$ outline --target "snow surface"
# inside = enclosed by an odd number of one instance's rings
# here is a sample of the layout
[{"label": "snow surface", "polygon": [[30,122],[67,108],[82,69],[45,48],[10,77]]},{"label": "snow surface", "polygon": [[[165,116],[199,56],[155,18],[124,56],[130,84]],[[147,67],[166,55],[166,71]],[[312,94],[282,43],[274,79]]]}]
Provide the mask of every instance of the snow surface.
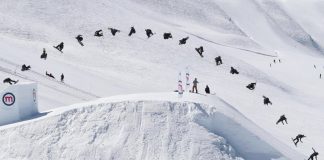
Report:
[{"label": "snow surface", "polygon": [[[188,67],[192,78],[197,77],[199,82],[198,88],[201,93],[207,84],[213,92],[229,106],[235,108],[242,118],[248,119],[254,127],[250,131],[271,146],[269,150],[258,146],[263,150],[269,151],[266,157],[282,155],[289,159],[303,159],[311,154],[313,146],[320,154],[324,152],[324,124],[322,126],[324,109],[324,78],[319,79],[319,74],[324,74],[324,62],[323,53],[324,39],[322,2],[315,0],[251,0],[237,1],[209,0],[199,1],[177,0],[112,0],[76,1],[68,0],[59,2],[52,0],[21,0],[17,2],[10,0],[0,0],[0,80],[9,77],[23,81],[34,81],[39,83],[39,110],[43,112],[56,108],[81,102],[117,95],[172,91],[177,88],[178,74]],[[199,118],[199,122],[195,120],[196,129],[208,125],[207,129],[200,132],[208,133],[218,138],[222,137],[238,152],[244,141],[236,142],[235,137],[227,136],[216,126],[210,126],[209,122],[214,122],[215,119]],[[33,133],[33,129],[45,126],[48,117],[44,116],[42,121],[30,123],[36,127],[27,131],[18,131],[22,134],[30,134],[44,137],[43,132]],[[304,142],[296,148],[290,139],[300,133],[307,135]],[[57,79],[61,73],[65,73],[65,83],[45,77],[45,71],[52,72]],[[274,124],[283,113],[287,116],[289,124],[284,126]],[[262,104],[262,95],[268,96],[274,105],[267,107]],[[81,47],[73,37],[83,33],[85,46]],[[52,47],[62,41],[66,44],[62,54]],[[145,28],[151,28],[156,34],[148,40],[144,33]],[[115,27],[121,30],[114,38],[109,32],[107,27]],[[32,65],[32,71],[21,72],[20,67],[23,63]],[[216,67],[213,59],[217,56],[222,56],[224,64]],[[99,38],[93,36],[94,30],[103,29],[105,37]],[[193,48],[204,46],[204,59],[200,57]],[[174,35],[172,40],[162,40],[163,32],[170,32]],[[186,45],[178,46],[178,40],[186,36],[190,37]],[[251,91],[244,87],[251,82],[257,82],[256,90]],[[48,53],[48,58],[45,62],[39,58],[44,47]],[[135,26],[137,33],[131,37],[127,36],[130,26]],[[228,70],[232,66],[239,70],[239,75],[231,75]],[[238,119],[228,118],[231,119],[221,124],[227,125],[239,123]],[[199,96],[189,101],[206,105]],[[6,132],[8,126],[1,126],[1,132],[16,134],[16,131]],[[239,151],[238,155],[249,160],[249,155]],[[24,156],[22,147],[16,151],[18,156]],[[127,96],[119,101],[129,101],[131,97]],[[178,121],[190,121],[187,116]],[[166,155],[171,155],[171,151],[160,152]],[[73,125],[66,125],[66,129],[77,127]],[[215,154],[219,153],[220,147],[215,147]],[[78,156],[72,151],[65,154]],[[206,104],[219,106],[219,102]],[[165,98],[165,103],[175,101]],[[210,142],[206,142],[207,148],[211,148]],[[264,130],[263,134],[258,134],[259,129]],[[69,116],[61,121],[70,121]],[[8,150],[7,146],[3,146],[1,150]],[[185,156],[187,152],[182,152],[179,156]],[[88,151],[84,156],[95,153]],[[234,133],[226,129],[226,134]],[[16,128],[25,126],[19,123]],[[226,120],[227,113],[224,118],[215,120]],[[225,154],[233,156],[232,151]],[[76,139],[74,143],[82,143]],[[26,150],[26,154],[34,152]],[[151,132],[150,136],[158,135]],[[61,145],[69,149],[73,148]],[[113,151],[111,155],[117,155]]]}]

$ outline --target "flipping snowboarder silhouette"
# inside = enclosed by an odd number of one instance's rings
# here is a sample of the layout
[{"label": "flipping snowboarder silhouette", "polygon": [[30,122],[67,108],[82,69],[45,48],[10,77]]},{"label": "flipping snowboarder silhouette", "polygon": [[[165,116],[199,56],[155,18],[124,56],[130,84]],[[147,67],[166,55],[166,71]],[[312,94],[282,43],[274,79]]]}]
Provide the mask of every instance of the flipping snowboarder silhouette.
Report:
[{"label": "flipping snowboarder silhouette", "polygon": [[319,155],[318,151],[317,153],[314,148],[312,148],[313,152],[308,159],[309,160],[314,160],[314,156],[316,160],[317,160],[317,156]]},{"label": "flipping snowboarder silhouette", "polygon": [[199,54],[202,58],[203,57],[203,53],[204,51],[203,46],[199,46],[201,47],[195,48],[195,49]]},{"label": "flipping snowboarder silhouette", "polygon": [[128,35],[128,36],[132,36],[131,35],[136,33],[136,31],[134,27],[132,26],[130,31]]},{"label": "flipping snowboarder silhouette", "polygon": [[154,35],[151,29],[145,29],[147,37],[149,38]]},{"label": "flipping snowboarder silhouette", "polygon": [[287,121],[287,117],[286,119],[285,115],[281,115],[279,119],[276,123],[277,125],[281,122],[284,126],[284,121],[287,125],[288,124]]},{"label": "flipping snowboarder silhouette", "polygon": [[108,28],[108,30],[110,30],[112,35],[115,36],[117,32],[120,32],[120,30],[113,28]]},{"label": "flipping snowboarder silhouette", "polygon": [[296,145],[300,142],[303,143],[302,140],[302,138],[305,138],[306,136],[302,134],[298,134],[295,139],[292,138],[293,141],[296,147],[298,146]]},{"label": "flipping snowboarder silhouette", "polygon": [[83,41],[82,43],[83,39],[82,35],[77,35],[79,36],[75,37],[80,45],[83,46],[84,46]]},{"label": "flipping snowboarder silhouette", "polygon": [[62,54],[63,52],[62,51],[64,47],[64,43],[62,41],[59,45],[55,46],[52,46],[61,52]]},{"label": "flipping snowboarder silhouette", "polygon": [[180,45],[186,44],[186,41],[190,38],[188,37],[184,37],[186,38],[181,38],[183,39],[179,40],[179,45]]},{"label": "flipping snowboarder silhouette", "polygon": [[254,90],[256,85],[256,83],[251,83],[245,87],[249,89],[251,90]]},{"label": "flipping snowboarder silhouette", "polygon": [[46,61],[47,57],[47,54],[45,48],[43,48],[43,52],[40,57],[41,59],[45,59]]},{"label": "flipping snowboarder silhouette", "polygon": [[18,83],[19,80],[17,80],[15,81],[10,78],[5,78],[3,81],[3,83],[9,83],[10,85]]},{"label": "flipping snowboarder silhouette", "polygon": [[31,66],[29,64],[28,66],[24,64],[23,63],[21,70],[22,71],[26,71],[31,69]]},{"label": "flipping snowboarder silhouette", "polygon": [[172,38],[172,34],[170,33],[164,33],[163,35],[164,39],[167,39]]},{"label": "flipping snowboarder silhouette", "polygon": [[239,73],[235,68],[231,67],[230,73],[233,74],[239,74]]},{"label": "flipping snowboarder silhouette", "polygon": [[263,100],[265,106],[266,105],[270,105],[268,104],[272,105],[272,103],[268,97],[264,96],[263,95],[264,101]]},{"label": "flipping snowboarder silhouette", "polygon": [[103,33],[101,29],[96,31],[95,32],[94,36],[101,37],[103,36]]},{"label": "flipping snowboarder silhouette", "polygon": [[52,73],[48,73],[46,70],[46,76],[50,77],[54,79],[55,79],[55,78]]}]

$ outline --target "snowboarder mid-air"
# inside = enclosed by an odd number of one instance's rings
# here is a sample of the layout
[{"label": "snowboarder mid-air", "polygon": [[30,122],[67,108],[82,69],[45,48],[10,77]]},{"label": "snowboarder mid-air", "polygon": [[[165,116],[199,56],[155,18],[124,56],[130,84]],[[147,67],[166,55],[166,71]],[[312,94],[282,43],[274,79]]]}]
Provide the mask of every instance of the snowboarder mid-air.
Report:
[{"label": "snowboarder mid-air", "polygon": [[94,37],[95,36],[99,37],[103,36],[103,34],[102,30],[99,30],[95,31]]},{"label": "snowboarder mid-air", "polygon": [[180,45],[186,44],[186,41],[190,38],[188,37],[184,37],[186,38],[181,38],[183,39],[179,40],[179,45]]},{"label": "snowboarder mid-air", "polygon": [[207,84],[205,90],[206,94],[210,94],[210,90],[208,85]]},{"label": "snowboarder mid-air", "polygon": [[115,36],[117,32],[120,32],[120,30],[113,28],[108,28],[108,30],[110,30],[112,35]]},{"label": "snowboarder mid-air", "polygon": [[308,159],[309,160],[314,160],[314,156],[316,160],[317,160],[317,156],[319,155],[318,151],[317,153],[314,148],[312,148],[313,152]]},{"label": "snowboarder mid-air", "polygon": [[22,71],[26,71],[31,69],[31,66],[29,64],[28,66],[24,64],[23,63],[21,70]]},{"label": "snowboarder mid-air", "polygon": [[84,46],[83,41],[82,43],[83,39],[82,35],[77,35],[79,36],[75,37],[81,46]]},{"label": "snowboarder mid-air", "polygon": [[147,37],[149,38],[153,35],[154,35],[151,29],[145,29]]},{"label": "snowboarder mid-air", "polygon": [[46,70],[46,76],[50,77],[54,79],[55,79],[55,78],[52,73],[48,73]]},{"label": "snowboarder mid-air", "polygon": [[41,59],[45,59],[46,61],[47,57],[47,54],[45,48],[43,48],[43,52],[40,57]]},{"label": "snowboarder mid-air", "polygon": [[18,80],[15,81],[10,78],[5,78],[3,81],[3,83],[9,83],[10,85],[18,83]]},{"label": "snowboarder mid-air", "polygon": [[64,43],[62,42],[58,45],[53,47],[55,48],[61,52],[62,52],[62,51],[64,47]]},{"label": "snowboarder mid-air", "polygon": [[128,36],[132,36],[131,35],[136,33],[136,31],[134,27],[132,26],[130,31],[128,35]]},{"label": "snowboarder mid-air", "polygon": [[256,83],[251,83],[245,87],[249,89],[251,90],[254,90],[256,85]]},{"label": "snowboarder mid-air", "polygon": [[167,39],[172,38],[172,34],[170,33],[164,33],[163,35],[164,39]]},{"label": "snowboarder mid-air", "polygon": [[199,82],[198,83],[197,78],[195,78],[193,82],[192,93],[198,93],[197,86],[197,85]]},{"label": "snowboarder mid-air", "polygon": [[268,104],[272,105],[272,103],[268,97],[264,96],[263,95],[264,101],[263,100],[265,106],[266,105],[270,105]]},{"label": "snowboarder mid-air", "polygon": [[304,143],[302,141],[302,138],[305,138],[306,136],[302,134],[298,134],[295,139],[292,138],[293,141],[296,147],[297,147],[298,142]]},{"label": "snowboarder mid-air", "polygon": [[284,121],[287,125],[288,124],[287,121],[287,117],[286,119],[285,115],[281,115],[279,119],[276,123],[277,125],[281,122],[284,126]]},{"label": "snowboarder mid-air", "polygon": [[221,56],[219,56],[215,58],[215,61],[217,66],[223,64]]},{"label": "snowboarder mid-air", "polygon": [[233,74],[239,74],[239,73],[235,68],[231,67],[230,73]]},{"label": "snowboarder mid-air", "polygon": [[195,49],[199,54],[202,58],[203,57],[203,53],[204,51],[203,46],[199,46],[201,47],[195,48]]},{"label": "snowboarder mid-air", "polygon": [[61,82],[64,82],[64,74],[62,72],[61,77]]}]

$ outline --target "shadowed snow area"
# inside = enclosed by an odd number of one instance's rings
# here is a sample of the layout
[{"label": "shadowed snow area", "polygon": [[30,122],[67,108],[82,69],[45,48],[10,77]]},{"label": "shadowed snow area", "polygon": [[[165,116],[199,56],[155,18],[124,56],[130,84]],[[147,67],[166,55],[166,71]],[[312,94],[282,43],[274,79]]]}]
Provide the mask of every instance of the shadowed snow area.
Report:
[{"label": "shadowed snow area", "polygon": [[[185,95],[180,99],[176,93],[153,94],[134,95],[103,99],[98,101],[75,105],[65,108],[55,110],[43,117],[25,122],[20,125],[8,125],[5,130],[0,130],[1,154],[1,159],[14,158],[25,159],[212,159],[219,160],[242,159],[257,160],[261,159],[268,160],[281,158],[292,159],[300,155],[281,143],[246,118],[236,110],[215,96],[208,97],[197,95]],[[194,99],[198,99],[210,104],[197,103],[186,101]],[[118,101],[122,99],[127,101]]]}]

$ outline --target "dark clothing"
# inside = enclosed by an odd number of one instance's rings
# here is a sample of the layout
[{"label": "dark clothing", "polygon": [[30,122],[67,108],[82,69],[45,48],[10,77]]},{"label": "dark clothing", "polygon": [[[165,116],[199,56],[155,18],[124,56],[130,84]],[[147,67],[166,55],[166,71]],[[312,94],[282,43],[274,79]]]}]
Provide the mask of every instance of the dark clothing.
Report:
[{"label": "dark clothing", "polygon": [[27,66],[24,64],[23,63],[21,70],[22,71],[26,71],[31,69],[31,66],[29,66],[31,65]]},{"label": "dark clothing", "polygon": [[76,38],[79,42],[83,41],[83,39],[82,35],[78,35]]},{"label": "dark clothing", "polygon": [[164,33],[163,37],[165,38],[163,39],[167,39],[172,38],[172,34],[170,33]]},{"label": "dark clothing", "polygon": [[285,115],[281,115],[283,116],[280,116],[279,120],[275,123],[278,124],[281,122],[284,126],[284,122],[286,122],[286,124],[288,124],[287,121],[287,117],[286,119]]},{"label": "dark clothing", "polygon": [[317,160],[317,156],[320,154],[317,152],[312,148],[313,152],[308,159],[309,160],[314,160],[314,156],[316,160]]},{"label": "dark clothing", "polygon": [[210,94],[210,90],[208,84],[205,89],[206,94]]},{"label": "dark clothing", "polygon": [[50,73],[47,73],[47,70],[46,72],[46,76],[50,77],[54,79],[56,78]]},{"label": "dark clothing", "polygon": [[45,50],[45,49],[44,47],[43,52],[40,57],[41,59],[45,59],[46,61],[47,57],[47,54]]},{"label": "dark clothing", "polygon": [[254,90],[256,85],[256,83],[251,83],[245,87],[249,89],[251,90]]},{"label": "dark clothing", "polygon": [[7,78],[3,80],[3,83],[9,83],[11,86],[14,82],[15,85],[18,81],[19,80],[15,81],[9,78]]},{"label": "dark clothing", "polygon": [[61,77],[61,82],[64,82],[64,74],[62,72]]},{"label": "dark clothing", "polygon": [[192,92],[194,93],[198,93],[197,86],[197,84],[199,83],[196,78],[193,82]]},{"label": "dark clothing", "polygon": [[55,47],[56,48],[60,51],[62,51],[64,47],[64,43],[62,41],[60,44]]},{"label": "dark clothing", "polygon": [[[293,138],[293,141],[296,147],[299,142],[304,143],[302,142],[302,138],[306,137],[307,136],[300,134],[298,134],[294,140]],[[295,141],[296,141],[296,142],[295,143]]]},{"label": "dark clothing", "polygon": [[108,28],[111,32],[114,37],[118,31],[119,32],[121,31],[114,28]]},{"label": "dark clothing", "polygon": [[94,37],[95,36],[99,37],[103,36],[102,30],[99,30],[95,31]]},{"label": "dark clothing", "polygon": [[216,64],[216,65],[220,65],[223,64],[222,61],[221,56],[219,56],[215,58]]},{"label": "dark clothing", "polygon": [[264,105],[266,105],[271,104],[272,106],[272,103],[268,97],[263,96],[264,100]]},{"label": "dark clothing", "polygon": [[186,43],[186,42],[189,38],[190,37],[186,37],[180,40],[179,41],[179,45],[187,44]]},{"label": "dark clothing", "polygon": [[152,30],[150,29],[145,29],[147,37],[150,38],[153,34]]},{"label": "dark clothing", "polygon": [[131,29],[128,35],[128,36],[132,36],[131,35],[136,33],[136,31],[134,27],[131,27]]},{"label": "dark clothing", "polygon": [[239,73],[235,68],[231,67],[230,73],[233,74],[239,74]]}]

